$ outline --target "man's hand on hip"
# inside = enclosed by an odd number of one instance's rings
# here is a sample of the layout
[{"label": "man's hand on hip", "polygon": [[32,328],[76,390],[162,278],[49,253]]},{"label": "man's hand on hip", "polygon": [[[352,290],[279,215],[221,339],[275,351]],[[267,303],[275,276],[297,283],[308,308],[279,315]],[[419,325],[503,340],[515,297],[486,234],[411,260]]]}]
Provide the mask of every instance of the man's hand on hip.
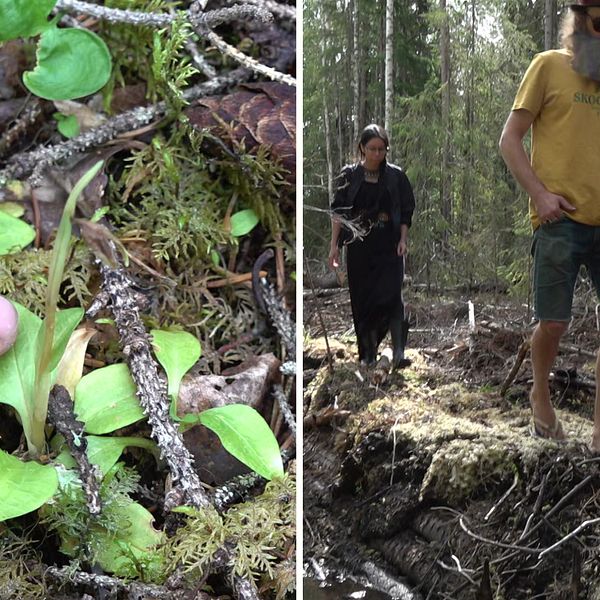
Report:
[{"label": "man's hand on hip", "polygon": [[542,224],[554,222],[562,218],[564,211],[571,212],[575,210],[575,207],[568,202],[564,197],[553,193],[546,190],[533,199],[539,219]]}]

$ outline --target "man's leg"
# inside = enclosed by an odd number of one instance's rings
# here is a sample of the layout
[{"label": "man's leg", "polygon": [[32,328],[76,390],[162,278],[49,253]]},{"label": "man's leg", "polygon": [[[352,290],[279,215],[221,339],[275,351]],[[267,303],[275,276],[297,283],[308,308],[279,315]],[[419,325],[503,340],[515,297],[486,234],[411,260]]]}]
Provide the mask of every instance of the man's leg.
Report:
[{"label": "man's leg", "polygon": [[[532,387],[530,399],[534,417],[538,422],[540,426],[551,429],[556,425],[556,416],[550,398],[550,393],[548,381],[550,371],[557,355],[560,338],[566,331],[569,323],[561,321],[540,321],[534,331],[531,342],[532,364],[534,382]],[[597,410],[600,411],[597,404]]]},{"label": "man's leg", "polygon": [[594,425],[591,444],[590,447],[592,451],[600,453],[600,384],[599,386],[600,378],[600,349],[597,355],[595,375],[596,379],[595,410],[594,408]]}]

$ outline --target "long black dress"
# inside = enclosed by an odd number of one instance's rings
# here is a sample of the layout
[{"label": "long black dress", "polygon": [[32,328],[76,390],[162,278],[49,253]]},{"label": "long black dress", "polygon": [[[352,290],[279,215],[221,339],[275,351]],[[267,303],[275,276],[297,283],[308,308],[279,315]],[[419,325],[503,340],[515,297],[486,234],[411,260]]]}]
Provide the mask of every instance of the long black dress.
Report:
[{"label": "long black dress", "polygon": [[404,308],[402,300],[402,286],[404,274],[404,258],[397,255],[397,241],[393,231],[391,214],[392,208],[389,192],[383,185],[363,181],[356,195],[352,209],[352,218],[358,218],[361,224],[368,232],[362,240],[358,239],[347,245],[347,258],[348,280],[353,317],[359,352],[359,359],[371,363],[376,359],[377,348],[387,333],[392,318],[404,319]]}]

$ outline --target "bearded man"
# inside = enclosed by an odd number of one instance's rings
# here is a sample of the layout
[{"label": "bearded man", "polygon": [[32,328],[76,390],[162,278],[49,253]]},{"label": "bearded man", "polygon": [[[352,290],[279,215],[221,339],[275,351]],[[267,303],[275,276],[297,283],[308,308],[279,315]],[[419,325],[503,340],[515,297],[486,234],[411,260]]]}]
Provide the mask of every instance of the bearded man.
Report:
[{"label": "bearded man", "polygon": [[[561,36],[562,48],[535,55],[522,81],[500,139],[500,151],[511,173],[530,196],[529,211],[534,232],[533,237],[534,274],[533,278],[535,313],[538,321],[531,340],[533,377],[530,401],[533,413],[532,435],[560,440],[565,438],[565,433],[551,403],[548,378],[557,355],[560,338],[566,332],[570,320],[574,288],[580,266],[584,264],[600,297],[600,0],[581,0],[571,5],[562,25]],[[600,351],[596,364],[596,395],[591,450],[600,453]],[[523,137],[532,128],[531,163],[523,146]]]}]

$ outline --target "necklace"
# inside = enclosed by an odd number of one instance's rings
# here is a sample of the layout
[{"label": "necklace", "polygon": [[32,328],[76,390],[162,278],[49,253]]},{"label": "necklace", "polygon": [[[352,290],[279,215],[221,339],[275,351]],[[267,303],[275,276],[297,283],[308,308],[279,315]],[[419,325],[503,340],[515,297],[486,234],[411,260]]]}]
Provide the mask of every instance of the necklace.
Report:
[{"label": "necklace", "polygon": [[377,182],[379,178],[379,169],[372,170],[367,168],[363,165],[364,170],[365,174],[365,180],[369,182]]}]

